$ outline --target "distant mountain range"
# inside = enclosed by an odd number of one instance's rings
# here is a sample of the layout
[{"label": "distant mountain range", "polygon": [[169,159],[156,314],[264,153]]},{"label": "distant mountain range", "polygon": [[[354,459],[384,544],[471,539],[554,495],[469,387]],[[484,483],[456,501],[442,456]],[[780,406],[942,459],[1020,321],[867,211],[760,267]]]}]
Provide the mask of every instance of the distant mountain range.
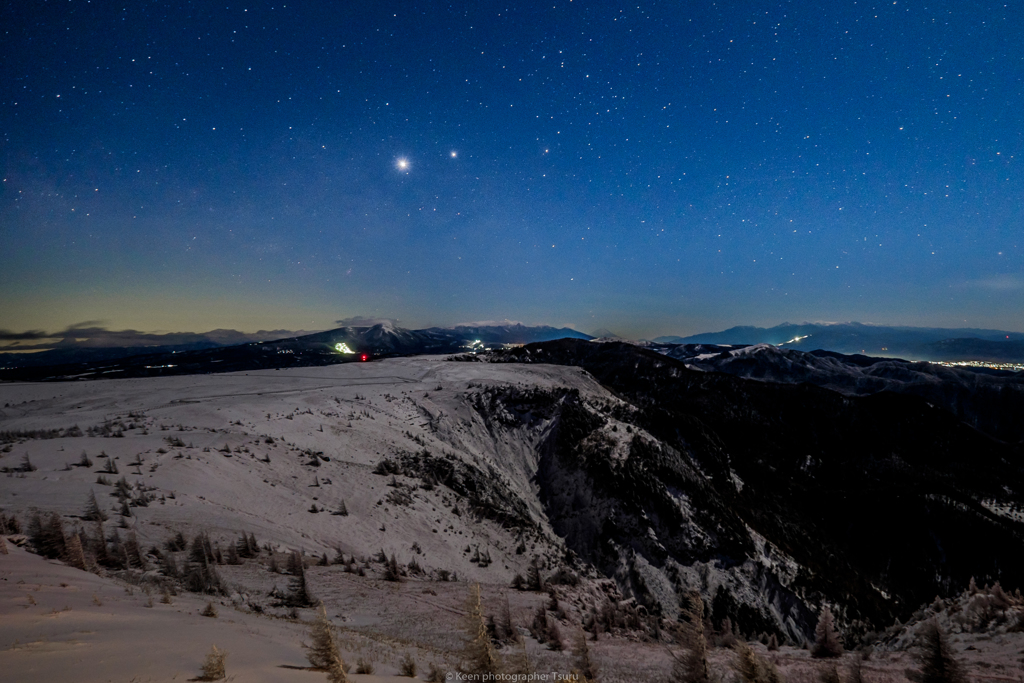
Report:
[{"label": "distant mountain range", "polygon": [[[132,331],[112,331],[96,327],[75,327],[53,335],[41,332],[11,333],[0,330],[0,338],[26,351],[0,353],[0,379],[53,379],[62,377],[137,376],[223,371],[265,367],[327,364],[352,360],[355,356],[339,352],[338,343],[353,353],[373,357],[457,352],[471,349],[478,350],[505,344],[525,344],[567,338],[589,340],[618,338],[610,329],[596,330],[592,336],[567,327],[529,326],[513,321],[489,321],[415,330],[405,329],[388,320],[353,319],[351,324],[321,332],[276,330],[245,333],[232,330],[215,330],[204,333],[151,334]],[[1024,333],[972,328],[956,329],[884,326],[855,323],[786,323],[770,328],[743,326],[685,337],[663,336],[642,344],[665,345],[707,344],[740,346],[763,344],[789,349],[929,361],[974,360],[992,362],[1024,362]]]},{"label": "distant mountain range", "polygon": [[685,337],[667,336],[655,338],[653,342],[683,344],[735,344],[740,345],[769,344],[808,351],[825,350],[842,353],[905,358],[915,360],[977,360],[1003,362],[1024,360],[1024,334],[1010,331],[968,328],[933,328],[872,325],[852,322],[848,323],[810,323],[798,324],[786,323],[770,328],[739,326],[719,332],[698,334]]},{"label": "distant mountain range", "polygon": [[248,333],[225,329],[218,329],[202,333],[183,332],[165,333],[148,333],[131,330],[109,330],[105,328],[78,326],[51,334],[43,332],[11,333],[0,330],[0,339],[9,343],[2,348],[8,353],[0,353],[0,368],[42,366],[109,360],[137,355],[198,350],[307,335],[310,331],[268,330]]},{"label": "distant mountain range", "polygon": [[552,340],[561,338],[592,339],[591,336],[567,327],[557,328],[549,326],[526,326],[521,323],[489,323],[463,324],[447,328],[432,327],[420,332],[444,335],[454,334],[461,338],[479,340],[485,344],[503,344],[514,343],[521,344]]},{"label": "distant mountain range", "polygon": [[1011,443],[1024,442],[1024,422],[1018,418],[1024,413],[1024,372],[1012,372],[979,367],[950,367],[933,363],[854,355],[818,350],[808,352],[765,344],[749,346],[721,346],[705,344],[651,344],[649,348],[681,361],[690,369],[729,374],[763,382],[793,384],[811,384],[851,396],[865,396],[886,392],[914,395],[945,409],[970,426],[1003,441]]},{"label": "distant mountain range", "polygon": [[59,354],[56,350],[30,354],[0,354],[0,381],[33,381],[161,376],[332,364],[391,356],[479,351],[504,344],[522,344],[564,338],[591,339],[588,335],[570,329],[517,324],[477,325],[409,330],[387,321],[369,326],[349,326],[300,336],[230,345],[220,345],[208,338],[171,346],[104,348],[77,348]]}]

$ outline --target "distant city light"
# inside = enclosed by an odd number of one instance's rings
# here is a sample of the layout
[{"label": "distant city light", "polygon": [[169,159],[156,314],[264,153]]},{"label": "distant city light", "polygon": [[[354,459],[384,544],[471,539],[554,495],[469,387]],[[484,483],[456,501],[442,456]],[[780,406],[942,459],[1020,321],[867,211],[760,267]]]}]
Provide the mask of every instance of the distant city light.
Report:
[{"label": "distant city light", "polygon": [[968,361],[931,361],[935,364],[950,367],[966,367],[985,368],[1015,372],[1019,372],[1024,371],[1024,363],[1015,362],[981,361],[973,360]]},{"label": "distant city light", "polygon": [[802,336],[797,336],[792,339],[777,345],[780,347],[786,345],[784,344],[789,344],[796,343],[800,341],[809,337],[811,335],[806,335]]},{"label": "distant city light", "polygon": [[334,348],[340,353],[347,354],[354,354],[355,352],[349,348],[346,343],[337,343]]}]

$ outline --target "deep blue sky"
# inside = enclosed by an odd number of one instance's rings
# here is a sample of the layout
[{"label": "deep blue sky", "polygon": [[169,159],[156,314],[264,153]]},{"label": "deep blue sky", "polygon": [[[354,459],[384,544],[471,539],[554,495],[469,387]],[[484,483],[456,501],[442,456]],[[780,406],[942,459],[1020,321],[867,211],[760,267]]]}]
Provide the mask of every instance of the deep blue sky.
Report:
[{"label": "deep blue sky", "polygon": [[408,327],[502,318],[648,336],[803,320],[855,320],[897,324],[1024,329],[1024,149],[1024,5],[986,2],[612,2],[454,3],[387,2],[183,3],[64,0],[2,3],[0,89],[0,328],[54,330],[87,320],[147,330],[327,328],[337,319],[358,314],[395,317]]}]

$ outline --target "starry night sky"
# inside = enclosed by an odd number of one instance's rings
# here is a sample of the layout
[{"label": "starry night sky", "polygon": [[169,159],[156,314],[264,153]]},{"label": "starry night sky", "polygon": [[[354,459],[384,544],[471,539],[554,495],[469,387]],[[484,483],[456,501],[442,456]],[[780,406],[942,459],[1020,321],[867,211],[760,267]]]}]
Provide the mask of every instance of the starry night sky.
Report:
[{"label": "starry night sky", "polygon": [[929,2],[612,2],[448,3],[392,2],[187,3],[42,0],[2,3],[0,90],[0,328],[53,330],[84,321],[148,330],[328,328],[349,315],[389,316],[410,328],[503,318],[638,336],[693,333],[737,325],[843,319],[892,324],[1024,329],[1024,148],[1024,4],[952,0]]}]

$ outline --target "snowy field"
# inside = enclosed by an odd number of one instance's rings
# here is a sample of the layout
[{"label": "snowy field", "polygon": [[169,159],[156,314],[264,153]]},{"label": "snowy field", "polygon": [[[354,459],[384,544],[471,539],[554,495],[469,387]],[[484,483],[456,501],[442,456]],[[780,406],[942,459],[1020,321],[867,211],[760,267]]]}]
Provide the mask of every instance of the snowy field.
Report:
[{"label": "snowy field", "polygon": [[[412,506],[377,505],[388,492],[389,479],[371,473],[376,464],[399,451],[414,452],[426,447],[485,462],[495,462],[526,475],[535,456],[518,443],[507,444],[477,423],[461,396],[479,385],[571,386],[592,391],[602,390],[578,369],[455,363],[429,357],[289,370],[95,382],[0,385],[0,431],[102,428],[106,435],[23,440],[2,456],[0,464],[16,469],[26,456],[38,470],[24,476],[0,477],[0,494],[8,511],[35,509],[80,515],[90,492],[105,493],[95,482],[107,455],[114,459],[120,475],[153,489],[161,502],[133,510],[132,526],[144,543],[159,543],[174,530],[190,535],[199,531],[233,537],[243,530],[264,542],[317,554],[340,548],[348,554],[367,554],[381,550],[407,557],[412,540],[421,546],[420,564],[442,567],[461,556],[465,543],[488,544],[490,529],[463,516],[425,514],[443,504],[444,492],[417,490]],[[510,578],[519,560],[499,548],[502,559],[484,572],[469,571],[472,579]],[[350,514],[346,517],[309,514],[312,504],[334,510],[343,500]],[[84,452],[94,466],[66,468],[79,462]],[[309,466],[317,452],[318,466]]]},{"label": "snowy field", "polygon": [[[142,548],[161,547],[179,531],[189,540],[202,532],[225,551],[242,534],[253,534],[263,550],[258,557],[217,567],[229,590],[214,598],[180,592],[165,600],[154,581],[156,564],[131,572],[88,573],[26,552],[9,535],[0,567],[0,679],[15,681],[161,681],[194,679],[212,644],[228,652],[227,673],[239,681],[321,681],[323,674],[307,671],[302,645],[313,610],[290,611],[274,605],[270,592],[287,588],[289,577],[271,570],[294,550],[306,557],[310,587],[340,631],[343,657],[373,664],[375,675],[353,675],[354,680],[395,680],[401,657],[412,656],[423,675],[430,663],[452,672],[460,661],[463,607],[471,581],[481,583],[488,614],[507,612],[521,635],[548,595],[508,589],[512,576],[525,573],[532,557],[551,563],[564,551],[545,522],[531,479],[536,469],[537,447],[549,425],[538,419],[529,433],[482,420],[469,398],[489,386],[575,388],[586,398],[617,400],[579,368],[448,362],[436,356],[312,368],[130,380],[0,385],[0,469],[0,511],[26,525],[34,514],[60,513],[67,531],[92,531],[94,523],[82,520],[92,493],[108,516],[106,533],[133,534]],[[452,491],[408,476],[374,473],[383,459],[425,449],[488,468],[529,505],[539,532],[528,537],[472,513]],[[591,644],[604,681],[661,681],[672,671],[671,646],[623,630]],[[571,647],[586,609],[604,598],[600,582],[585,582],[576,588],[560,587],[564,651],[553,651],[529,637],[505,650],[510,659],[527,655],[533,671],[567,674],[573,665]],[[1020,680],[1020,633],[957,636],[954,641],[970,662],[973,680]],[[902,681],[913,660],[905,651],[877,653],[862,667],[867,681]],[[796,647],[769,654],[776,660],[790,681],[817,681],[818,664]],[[403,582],[383,581],[380,553],[411,569]],[[113,494],[121,477],[144,504],[124,510]],[[714,649],[713,664],[728,673],[732,652]],[[215,619],[199,613],[211,599],[219,613]],[[323,555],[347,563],[316,566]]]}]

